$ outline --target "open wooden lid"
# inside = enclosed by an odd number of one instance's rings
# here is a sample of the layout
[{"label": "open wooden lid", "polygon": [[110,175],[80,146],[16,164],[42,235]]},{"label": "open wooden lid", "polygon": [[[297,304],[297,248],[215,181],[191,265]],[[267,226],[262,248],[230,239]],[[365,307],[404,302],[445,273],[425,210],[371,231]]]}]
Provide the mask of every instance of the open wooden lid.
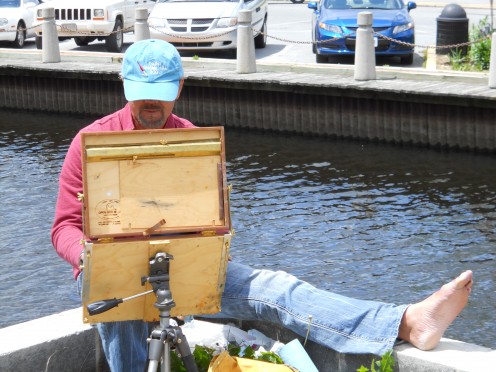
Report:
[{"label": "open wooden lid", "polygon": [[88,239],[161,235],[184,233],[223,234],[231,229],[229,207],[229,198],[226,177],[224,132],[223,127],[209,127],[207,128],[192,128],[111,132],[82,133],[83,191],[83,213],[84,233]]}]

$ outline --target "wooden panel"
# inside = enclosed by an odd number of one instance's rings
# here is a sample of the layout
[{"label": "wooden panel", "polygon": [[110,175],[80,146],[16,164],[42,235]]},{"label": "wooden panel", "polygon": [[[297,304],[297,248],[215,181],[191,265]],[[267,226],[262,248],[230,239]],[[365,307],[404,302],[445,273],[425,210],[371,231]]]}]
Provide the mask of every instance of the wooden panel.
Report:
[{"label": "wooden panel", "polygon": [[92,302],[108,299],[129,297],[152,289],[150,284],[141,285],[141,278],[149,275],[149,260],[158,252],[166,252],[174,257],[170,262],[170,287],[173,299],[176,305],[171,312],[171,316],[184,315],[213,314],[220,311],[222,291],[224,287],[231,235],[203,237],[186,237],[105,243],[90,243],[86,245],[86,251],[83,274],[83,322],[88,323],[142,319],[146,321],[158,321],[159,312],[154,306],[157,297],[153,293],[125,301],[118,306],[104,313],[90,316],[85,307]]},{"label": "wooden panel", "polygon": [[229,203],[226,177],[224,140],[222,127],[189,129],[173,129],[146,131],[82,133],[83,157],[84,215],[85,235],[89,238],[143,236],[183,232],[213,231],[223,234],[230,229]]},{"label": "wooden panel", "polygon": [[85,192],[85,209],[84,214],[85,226],[85,230],[99,233],[100,234],[118,234],[122,232],[120,200],[119,178],[119,168],[115,166],[115,162],[101,162],[93,163],[87,167],[86,176],[86,181],[91,187],[91,192]]},{"label": "wooden panel", "polygon": [[216,142],[205,142],[185,143],[175,144],[153,145],[148,145],[144,144],[140,145],[112,147],[99,147],[86,149],[86,158],[87,162],[94,161],[121,160],[129,159],[128,160],[156,157],[194,156],[217,155],[221,154],[221,145],[219,141]]},{"label": "wooden panel", "polygon": [[219,185],[217,173],[218,157],[196,157],[194,158],[160,159],[152,159],[135,163],[127,162],[120,162],[121,190],[121,204],[123,229],[148,229],[164,218],[165,222],[161,231],[167,231],[168,227],[174,228],[178,226],[205,226],[222,226],[224,221],[219,221]]}]

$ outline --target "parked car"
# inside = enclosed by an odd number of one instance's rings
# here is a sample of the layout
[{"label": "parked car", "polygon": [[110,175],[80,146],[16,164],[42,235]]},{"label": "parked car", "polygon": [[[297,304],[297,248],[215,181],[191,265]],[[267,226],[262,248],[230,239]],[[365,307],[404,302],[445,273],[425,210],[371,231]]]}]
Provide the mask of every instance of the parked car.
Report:
[{"label": "parked car", "polygon": [[[414,22],[408,11],[416,8],[416,2],[409,2],[405,5],[402,0],[323,0],[318,3],[314,2],[308,3],[308,7],[314,10],[312,20],[312,30],[313,52],[316,56],[316,63],[322,63],[327,62],[329,56],[354,55],[355,51],[357,23],[358,13],[368,11],[373,15],[373,31],[389,38],[410,44],[414,44]],[[374,34],[375,48],[376,55],[393,56],[399,56],[402,64],[408,65],[413,63],[414,47],[389,40]]]},{"label": "parked car", "polygon": [[0,41],[10,41],[15,48],[23,48],[26,39],[36,36],[33,27],[35,20],[37,6],[41,3],[39,0],[0,0]]},{"label": "parked car", "polygon": [[230,50],[235,56],[237,45],[237,29],[238,21],[237,16],[239,11],[245,9],[252,11],[252,25],[254,32],[255,48],[262,48],[266,47],[267,34],[268,0],[159,0],[151,12],[148,20],[151,37],[165,40],[173,44],[179,50],[207,51]]},{"label": "parked car", "polygon": [[[96,40],[105,41],[106,47],[109,52],[122,52],[124,38],[123,33],[134,31],[136,9],[144,8],[150,11],[155,4],[155,0],[87,0],[83,1],[77,0],[53,0],[38,9],[37,14],[37,20],[40,25],[43,23],[43,8],[53,8],[55,13],[55,19],[59,40],[63,40],[73,38],[75,42],[78,46],[85,46]],[[41,26],[36,28],[36,47],[42,50],[43,29]]]}]

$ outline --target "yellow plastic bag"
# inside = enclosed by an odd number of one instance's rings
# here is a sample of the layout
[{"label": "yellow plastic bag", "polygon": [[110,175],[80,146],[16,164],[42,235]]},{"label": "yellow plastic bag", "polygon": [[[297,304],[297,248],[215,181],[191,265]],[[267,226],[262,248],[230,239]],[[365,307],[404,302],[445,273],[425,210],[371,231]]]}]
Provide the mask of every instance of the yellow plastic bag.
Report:
[{"label": "yellow plastic bag", "polygon": [[252,372],[291,372],[298,371],[288,366],[280,364],[275,364],[262,361],[230,356],[227,350],[218,355],[213,358],[209,366],[208,372],[243,372],[247,371]]}]

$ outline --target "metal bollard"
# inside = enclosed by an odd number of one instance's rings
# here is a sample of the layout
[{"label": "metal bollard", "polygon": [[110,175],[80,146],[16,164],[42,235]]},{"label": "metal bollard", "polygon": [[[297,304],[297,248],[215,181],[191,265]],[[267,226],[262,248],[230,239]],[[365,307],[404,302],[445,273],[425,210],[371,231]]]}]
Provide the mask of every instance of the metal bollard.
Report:
[{"label": "metal bollard", "polygon": [[150,32],[148,22],[148,10],[143,8],[139,8],[135,10],[135,19],[136,17],[134,33],[135,31],[135,42],[141,40],[150,39]]},{"label": "metal bollard", "polygon": [[372,27],[373,21],[373,14],[370,12],[360,12],[358,15],[358,25],[359,27],[356,32],[355,62],[354,77],[355,80],[376,80],[375,59],[375,51],[373,31]]},{"label": "metal bollard", "polygon": [[496,32],[492,32],[491,47],[490,63],[489,72],[489,76],[488,87],[492,89],[496,88]]},{"label": "metal bollard", "polygon": [[57,28],[55,21],[55,12],[54,8],[46,8],[42,10],[42,16],[44,21],[42,25],[42,63],[55,63],[61,61]]},{"label": "metal bollard", "polygon": [[237,73],[252,73],[256,72],[256,64],[255,49],[252,25],[251,26],[252,18],[252,14],[250,10],[241,10],[238,14],[237,43]]}]

